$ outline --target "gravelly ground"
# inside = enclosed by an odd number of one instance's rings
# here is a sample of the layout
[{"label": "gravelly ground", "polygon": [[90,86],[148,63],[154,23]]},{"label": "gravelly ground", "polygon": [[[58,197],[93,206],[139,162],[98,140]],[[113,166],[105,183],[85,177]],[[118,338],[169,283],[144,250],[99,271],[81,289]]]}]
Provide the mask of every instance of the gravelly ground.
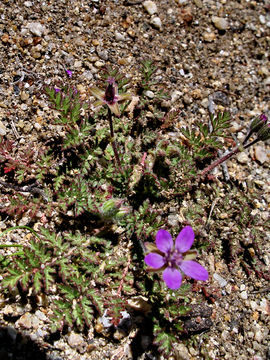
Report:
[{"label": "gravelly ground", "polygon": [[[209,96],[221,91],[221,99],[215,101],[217,107],[224,106],[231,112],[233,119],[231,130],[239,139],[243,138],[244,129],[254,115],[264,113],[269,116],[270,56],[270,1],[228,0],[213,1],[209,0],[180,1],[168,0],[155,1],[158,10],[151,16],[141,1],[131,0],[34,1],[0,1],[0,134],[17,141],[18,147],[23,147],[31,140],[38,146],[39,136],[52,130],[49,121],[48,105],[38,95],[44,83],[52,83],[66,76],[65,68],[73,71],[72,81],[77,85],[83,98],[89,98],[88,87],[94,84],[100,70],[105,64],[118,65],[135,86],[139,74],[138,69],[143,59],[152,59],[159,69],[155,77],[172,97],[167,105],[182,109],[177,128],[199,118],[207,122]],[[215,300],[211,305],[213,325],[209,332],[199,335],[195,340],[176,345],[175,359],[270,359],[269,334],[269,320],[270,310],[269,283],[254,272],[248,277],[237,261],[232,269],[219,252],[209,256],[206,261],[211,277],[211,290],[216,291]],[[50,340],[50,347],[46,347],[43,338],[47,330],[46,319],[39,313],[31,314],[29,305],[22,307],[17,304],[8,305],[2,300],[0,322],[3,328],[0,332],[0,359],[27,359],[40,357],[54,359],[132,359],[132,334],[118,343],[113,343],[101,337],[92,339],[91,334],[78,340],[73,333],[63,334],[60,339]],[[270,190],[269,170],[270,156],[269,144],[261,144],[228,163],[228,170],[233,179],[243,183],[255,182],[261,187],[263,194],[254,210],[260,213],[263,221],[269,218]],[[265,242],[260,244],[262,262],[269,268],[269,230],[265,235]],[[31,353],[25,339],[28,335],[41,342],[41,351],[33,348]],[[0,230],[15,223],[0,217]],[[141,355],[140,359],[153,359],[157,356],[148,350]],[[215,175],[222,176],[219,168]],[[146,336],[140,341],[148,341]],[[216,276],[221,276],[226,283]]]}]

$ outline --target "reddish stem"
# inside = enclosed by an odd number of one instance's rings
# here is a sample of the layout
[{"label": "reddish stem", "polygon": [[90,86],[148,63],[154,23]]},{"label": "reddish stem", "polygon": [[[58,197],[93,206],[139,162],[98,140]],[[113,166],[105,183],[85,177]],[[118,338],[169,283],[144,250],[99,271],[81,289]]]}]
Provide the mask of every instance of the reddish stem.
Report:
[{"label": "reddish stem", "polygon": [[116,145],[114,138],[114,132],[113,127],[112,114],[110,109],[108,106],[108,115],[110,128],[110,132],[112,140],[112,145],[116,161],[121,172],[123,171],[122,168],[119,156]]},{"label": "reddish stem", "polygon": [[239,147],[235,147],[231,152],[219,159],[218,159],[215,161],[210,165],[203,170],[199,175],[199,177],[202,177],[208,173],[216,167],[233,156],[234,155],[241,151]]}]

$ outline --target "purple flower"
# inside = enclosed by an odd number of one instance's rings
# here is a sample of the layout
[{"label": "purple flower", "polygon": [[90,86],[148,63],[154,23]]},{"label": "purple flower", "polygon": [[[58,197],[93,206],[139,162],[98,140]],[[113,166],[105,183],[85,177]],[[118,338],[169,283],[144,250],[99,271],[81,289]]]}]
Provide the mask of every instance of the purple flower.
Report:
[{"label": "purple flower", "polygon": [[168,287],[174,290],[180,288],[182,281],[182,273],[196,280],[200,280],[204,281],[208,280],[208,273],[206,269],[197,262],[190,260],[196,258],[196,251],[189,251],[193,243],[195,236],[193,230],[190,226],[186,226],[181,231],[177,237],[174,244],[170,233],[162,229],[157,232],[156,239],[156,247],[152,246],[154,251],[145,256],[144,260],[147,265],[155,269],[163,270],[163,279]]},{"label": "purple flower", "polygon": [[67,69],[66,72],[68,77],[71,78],[72,76],[72,71]]},{"label": "purple flower", "polygon": [[94,106],[107,105],[114,114],[118,117],[120,116],[120,112],[118,104],[120,102],[131,99],[131,94],[127,93],[118,94],[118,87],[113,77],[109,77],[106,81],[108,82],[108,85],[105,91],[103,91],[99,88],[95,87],[90,88],[90,93],[98,99],[94,104]]},{"label": "purple flower", "polygon": [[265,114],[261,114],[260,116],[260,120],[263,121],[265,122],[263,123],[267,123],[268,119],[266,115]]}]

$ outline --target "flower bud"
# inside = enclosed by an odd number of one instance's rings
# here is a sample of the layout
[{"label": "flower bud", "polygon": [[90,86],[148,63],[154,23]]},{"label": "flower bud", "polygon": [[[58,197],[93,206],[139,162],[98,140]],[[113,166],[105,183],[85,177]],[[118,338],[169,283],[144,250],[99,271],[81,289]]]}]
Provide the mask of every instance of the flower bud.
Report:
[{"label": "flower bud", "polygon": [[254,133],[255,132],[259,131],[267,122],[268,118],[263,114],[261,114],[260,117],[257,117],[251,122],[250,127],[250,132]]},{"label": "flower bud", "polygon": [[106,89],[105,92],[104,100],[109,104],[114,104],[116,100],[115,95],[115,88],[113,84],[109,83],[109,84]]},{"label": "flower bud", "polygon": [[258,132],[257,136],[259,140],[264,141],[268,140],[269,138],[270,140],[270,122],[269,124],[265,124]]},{"label": "flower bud", "polygon": [[103,203],[100,210],[104,215],[108,215],[115,214],[119,209],[122,203],[122,200],[113,198],[112,198]]}]

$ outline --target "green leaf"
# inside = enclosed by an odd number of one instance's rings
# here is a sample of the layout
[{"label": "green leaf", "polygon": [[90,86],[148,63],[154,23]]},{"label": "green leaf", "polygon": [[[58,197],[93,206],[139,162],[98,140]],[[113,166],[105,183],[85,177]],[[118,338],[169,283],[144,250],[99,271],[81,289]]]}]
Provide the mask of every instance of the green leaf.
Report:
[{"label": "green leaf", "polygon": [[51,284],[53,284],[55,280],[53,276],[50,274],[54,274],[56,270],[48,266],[45,266],[44,271],[43,269],[44,275],[44,283],[45,291],[47,292],[49,289]]},{"label": "green leaf", "polygon": [[85,296],[83,296],[81,300],[81,305],[82,313],[87,325],[88,325],[89,327],[93,320],[93,307],[89,299]]},{"label": "green leaf", "polygon": [[33,280],[33,284],[34,290],[36,294],[40,292],[42,285],[42,278],[43,278],[42,274],[38,271],[34,274]]},{"label": "green leaf", "polygon": [[18,269],[14,269],[10,268],[8,270],[11,275],[5,276],[2,281],[2,283],[1,283],[4,288],[8,287],[13,288],[17,285],[18,281],[20,280],[22,276],[22,272]]},{"label": "green leaf", "polygon": [[159,326],[155,325],[154,328],[154,334],[156,334],[154,342],[155,343],[158,345],[159,351],[163,353],[164,355],[168,356],[172,353],[173,345],[174,342],[177,342],[177,339],[170,333],[168,333],[162,330],[160,330]]}]

